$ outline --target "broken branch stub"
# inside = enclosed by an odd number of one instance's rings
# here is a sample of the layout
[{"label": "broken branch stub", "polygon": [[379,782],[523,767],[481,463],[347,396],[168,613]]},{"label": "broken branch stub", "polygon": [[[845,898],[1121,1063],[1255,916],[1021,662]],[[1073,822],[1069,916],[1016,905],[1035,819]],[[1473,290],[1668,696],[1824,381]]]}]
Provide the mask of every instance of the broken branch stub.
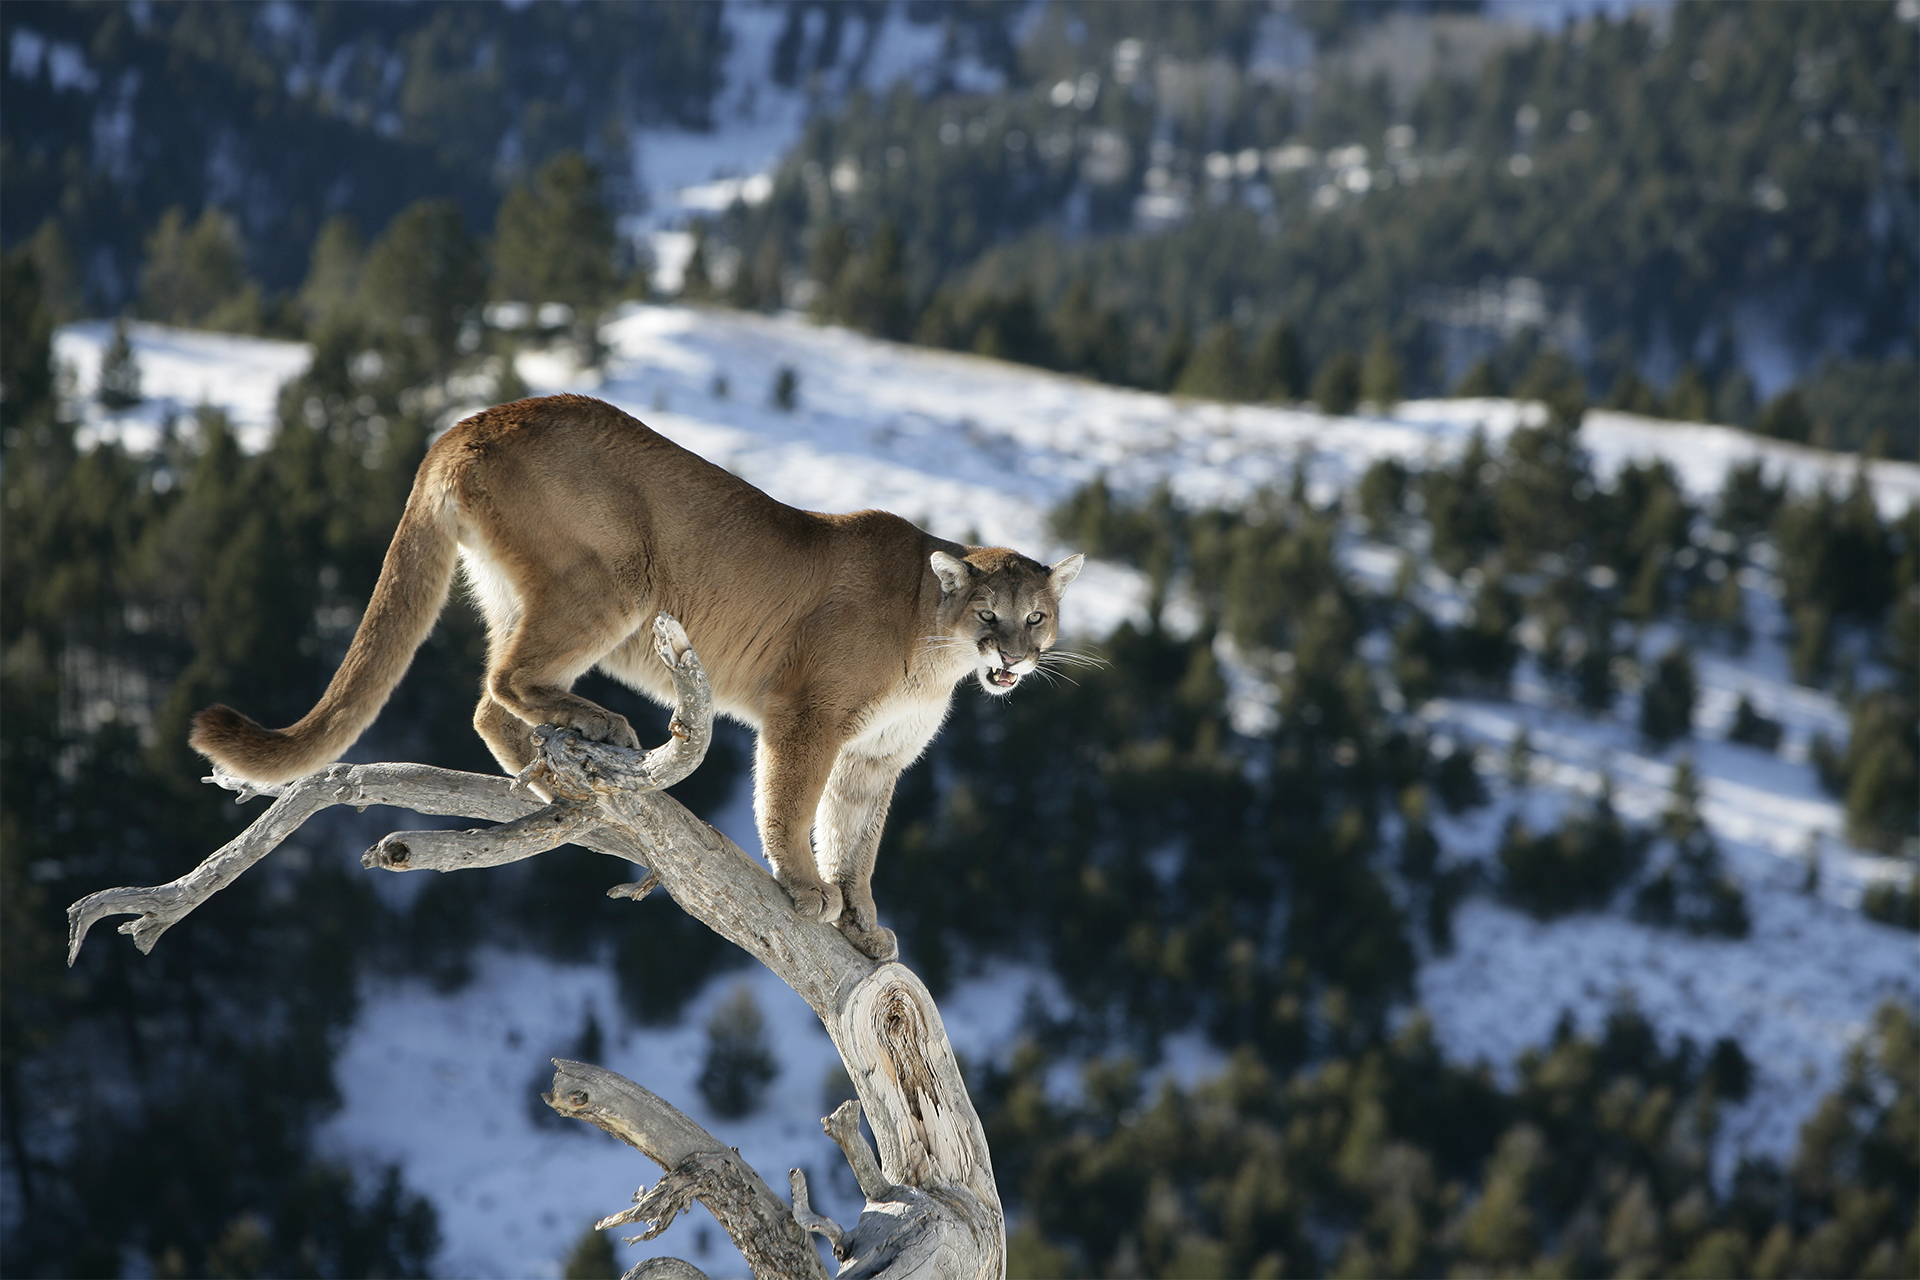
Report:
[{"label": "broken branch stub", "polygon": [[[648,752],[583,741],[572,730],[536,728],[537,758],[517,779],[406,765],[338,765],[281,787],[255,788],[231,778],[209,779],[241,793],[277,797],[262,817],[187,875],[164,886],[101,890],[70,906],[69,964],[95,922],[118,913],[137,917],[119,926],[146,953],[168,929],[280,844],[312,815],[334,804],[382,804],[503,824],[483,830],[394,833],[367,851],[362,864],[391,871],[458,870],[509,863],[570,842],[647,868],[644,879],[612,892],[637,899],[658,884],[687,912],[761,960],[813,1007],[839,1051],[861,1099],[823,1122],[848,1159],[868,1202],[857,1224],[847,1230],[811,1211],[803,1178],[793,1178],[797,1214],[734,1152],[661,1098],[601,1067],[558,1061],[550,1106],[611,1131],[661,1164],[665,1176],[607,1223],[649,1221],[655,1234],[698,1198],[725,1227],[758,1277],[825,1276],[810,1229],[826,1235],[843,1261],[840,1276],[996,1277],[1004,1272],[1004,1222],[985,1139],[933,1001],[915,974],[896,962],[876,964],[831,926],[802,918],[763,866],[660,790],[693,772],[712,741],[712,690],[684,629],[661,614],[653,638],[677,692],[666,743]],[[699,1276],[679,1260],[653,1260],[628,1275]],[[862,1103],[879,1147],[878,1159],[858,1130]]]}]

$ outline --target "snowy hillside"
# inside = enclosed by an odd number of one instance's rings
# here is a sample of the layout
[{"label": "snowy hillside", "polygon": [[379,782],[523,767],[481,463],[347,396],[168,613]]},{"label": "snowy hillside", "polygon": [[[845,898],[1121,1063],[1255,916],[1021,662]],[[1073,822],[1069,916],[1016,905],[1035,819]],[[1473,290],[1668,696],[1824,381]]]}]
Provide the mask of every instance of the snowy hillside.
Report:
[{"label": "snowy hillside", "polygon": [[[1510,701],[1437,700],[1424,710],[1438,733],[1481,745],[1493,804],[1437,826],[1450,860],[1491,859],[1505,816],[1516,809],[1546,819],[1611,777],[1622,816],[1647,822],[1666,804],[1674,761],[1690,754],[1703,781],[1703,812],[1748,900],[1753,932],[1738,943],[1653,930],[1614,914],[1580,914],[1547,925],[1485,898],[1470,898],[1455,919],[1455,950],[1423,963],[1418,996],[1449,1056],[1506,1069],[1523,1049],[1544,1042],[1563,1009],[1590,1031],[1621,998],[1633,1000],[1667,1039],[1736,1036],[1756,1065],[1753,1094],[1723,1116],[1721,1167],[1743,1152],[1784,1156],[1815,1101],[1835,1084],[1844,1051],[1887,995],[1920,998],[1913,936],[1866,921],[1857,909],[1862,888],[1890,865],[1845,845],[1839,805],[1821,789],[1806,755],[1812,733],[1844,738],[1847,719],[1832,698],[1789,679],[1775,586],[1757,575],[1745,585],[1755,643],[1741,658],[1697,652],[1701,694],[1695,738],[1652,753],[1626,718],[1575,711],[1523,662]],[[1164,480],[1189,501],[1232,504],[1306,466],[1316,500],[1348,488],[1382,455],[1422,462],[1459,451],[1476,428],[1500,439],[1531,411],[1508,401],[1412,401],[1385,415],[1330,418],[1311,411],[1180,401],[969,357],[887,344],[799,319],[677,307],[631,306],[605,327],[605,367],[583,371],[556,354],[525,353],[518,368],[535,394],[569,389],[602,396],[787,502],[816,510],[888,507],[942,534],[1052,555],[1046,511],[1098,473],[1120,491],[1143,492]],[[473,985],[448,998],[406,980],[374,988],[336,1070],[345,1106],[324,1130],[328,1149],[359,1159],[401,1161],[409,1184],[436,1198],[445,1242],[439,1271],[464,1276],[551,1275],[593,1215],[614,1211],[654,1169],[603,1137],[537,1127],[528,1119],[529,1053],[566,1050],[591,1009],[608,1031],[605,1063],[672,1099],[739,1149],[774,1183],[789,1164],[809,1167],[827,1212],[852,1217],[851,1185],[832,1176],[839,1156],[813,1123],[833,1050],[800,1001],[762,973],[723,974],[670,1031],[621,1026],[610,974],[516,955],[490,954]],[[274,386],[304,365],[304,347],[136,326],[131,333],[148,391],[183,413],[202,400],[226,407],[256,447],[270,424]],[[1580,437],[1604,471],[1637,459],[1666,458],[1696,497],[1716,492],[1728,464],[1757,457],[1796,488],[1850,484],[1858,462],[1726,430],[1590,412]],[[693,1087],[707,1011],[742,981],[755,988],[784,1068],[760,1114],[736,1124],[704,1115]],[[1008,1051],[1027,990],[1047,994],[1044,973],[1003,968],[970,979],[942,1004],[956,1049],[976,1062]],[[1068,596],[1065,624],[1093,639],[1143,612],[1144,581],[1130,568],[1093,565]],[[56,347],[79,395],[88,393],[111,330],[97,322],[62,329]],[[161,409],[109,414],[85,404],[87,436],[151,448]],[[1786,728],[1778,755],[1724,740],[1740,696]],[[718,1229],[685,1222],[648,1247],[714,1265],[729,1249]],[[1873,462],[1867,473],[1885,511],[1920,501],[1920,466]],[[1403,552],[1355,536],[1343,552],[1354,576],[1382,586],[1398,572]],[[385,1081],[400,1067],[432,1073],[450,1086],[429,1108],[392,1094]],[[1504,779],[1494,764],[1523,729],[1534,751],[1523,783]],[[1271,716],[1271,699],[1243,667],[1236,716]],[[797,406],[777,408],[770,392],[783,366],[798,374]],[[753,849],[750,816],[737,796],[726,833]],[[1213,1059],[1196,1047],[1171,1059],[1198,1073]],[[1805,891],[1810,849],[1820,858],[1817,892]],[[1672,640],[1656,626],[1644,639],[1650,657]],[[1444,606],[1445,582],[1422,583]],[[712,1253],[687,1242],[705,1229]]]}]

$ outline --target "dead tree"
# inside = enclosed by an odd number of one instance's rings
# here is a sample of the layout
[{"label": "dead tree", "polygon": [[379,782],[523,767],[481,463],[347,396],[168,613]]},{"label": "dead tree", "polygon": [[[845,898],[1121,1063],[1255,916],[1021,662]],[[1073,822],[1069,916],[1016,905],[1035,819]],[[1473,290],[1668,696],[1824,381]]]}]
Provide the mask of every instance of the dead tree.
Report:
[{"label": "dead tree", "polygon": [[[145,954],[170,927],[274,849],[312,815],[332,805],[383,805],[501,823],[485,830],[394,833],[363,855],[363,866],[394,871],[451,871],[509,863],[570,843],[633,862],[648,874],[609,893],[637,899],[659,885],[687,912],[759,959],[811,1005],[834,1042],[859,1095],[821,1123],[849,1162],[868,1203],[850,1230],[812,1213],[801,1171],[790,1170],[790,1207],[735,1152],[650,1091],[601,1067],[559,1060],[548,1102],[558,1113],[591,1122],[638,1148],[666,1171],[656,1185],[635,1194],[633,1207],[598,1222],[600,1228],[645,1221],[651,1239],[697,1198],[727,1230],[757,1277],[825,1276],[811,1232],[828,1237],[844,1277],[995,1277],[1004,1274],[1005,1228],[982,1126],[961,1078],[937,1008],[919,978],[898,962],[875,963],[830,926],[798,918],[786,894],[753,858],[660,790],[688,775],[703,759],[711,738],[712,693],[701,665],[679,623],[662,614],[655,624],[656,649],[671,670],[677,694],[667,743],[648,753],[589,742],[549,726],[536,730],[538,757],[517,779],[403,764],[338,765],[281,787],[259,788],[222,775],[209,779],[241,794],[277,797],[260,819],[188,874],[166,885],[97,891],[70,906],[69,965],[95,922],[112,915],[135,915],[118,927]],[[699,1276],[689,1264],[666,1258],[636,1266],[627,1276]],[[878,1159],[858,1128],[863,1107],[878,1145]]]}]

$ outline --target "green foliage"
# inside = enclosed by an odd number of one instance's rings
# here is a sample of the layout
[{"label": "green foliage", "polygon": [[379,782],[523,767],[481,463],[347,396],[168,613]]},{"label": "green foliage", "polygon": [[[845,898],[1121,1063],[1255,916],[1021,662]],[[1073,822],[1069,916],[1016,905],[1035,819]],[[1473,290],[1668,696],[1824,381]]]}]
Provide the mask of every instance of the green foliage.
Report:
[{"label": "green foliage", "polygon": [[1831,781],[1844,800],[1849,838],[1858,844],[1892,853],[1910,848],[1920,835],[1920,708],[1909,691],[1897,688],[1881,688],[1857,696],[1850,706],[1850,730],[1846,748],[1830,765]]},{"label": "green foliage", "polygon": [[1658,660],[1643,690],[1639,722],[1640,733],[1652,744],[1661,748],[1690,733],[1697,694],[1697,681],[1690,653],[1684,645],[1675,645]]},{"label": "green foliage", "polygon": [[42,273],[29,251],[17,250],[0,259],[0,329],[7,337],[0,345],[0,429],[7,431],[9,448],[16,442],[13,432],[49,430],[54,411],[55,401],[51,353],[53,318],[47,307]]},{"label": "green foliage", "polygon": [[140,309],[144,317],[169,324],[250,333],[259,332],[262,323],[260,287],[249,279],[245,262],[245,250],[236,221],[210,205],[190,227],[178,206],[167,210],[146,243],[144,265],[141,272]]},{"label": "green foliage", "polygon": [[1811,684],[1828,673],[1837,622],[1877,622],[1908,587],[1898,576],[1899,561],[1891,531],[1882,523],[1873,494],[1862,472],[1843,499],[1822,485],[1814,494],[1785,501],[1774,520],[1773,535],[1779,554],[1779,574],[1784,590],[1784,605],[1795,629],[1792,662],[1795,678]]},{"label": "green foliage", "polygon": [[310,249],[308,273],[298,292],[295,304],[310,331],[317,331],[350,323],[357,318],[360,284],[366,251],[359,229],[353,220],[343,215],[337,215],[323,224]]},{"label": "green foliage", "polygon": [[1350,351],[1337,351],[1323,362],[1312,380],[1311,398],[1322,412],[1331,415],[1351,414],[1359,403],[1362,390],[1362,367],[1360,359]]},{"label": "green foliage", "polygon": [[771,403],[777,408],[785,412],[792,412],[797,408],[798,400],[799,376],[792,366],[782,365],[777,372],[771,392]]},{"label": "green foliage", "polygon": [[1374,461],[1363,475],[1357,491],[1360,509],[1367,522],[1370,534],[1380,540],[1388,540],[1395,524],[1403,513],[1409,486],[1409,473],[1405,464],[1395,457],[1383,457]]},{"label": "green foliage", "polygon": [[1682,759],[1674,770],[1671,800],[1661,819],[1660,834],[1673,852],[1652,878],[1636,891],[1633,913],[1637,919],[1662,927],[1679,928],[1698,935],[1713,934],[1737,938],[1746,936],[1750,924],[1742,889],[1725,871],[1717,843],[1699,814],[1700,786],[1691,759]]},{"label": "green foliage", "polygon": [[[75,454],[68,424],[9,434],[0,647],[9,730],[0,758],[7,916],[0,1090],[8,1117],[27,1116],[30,1081],[86,1045],[82,1112],[102,1116],[132,1098],[132,1115],[97,1124],[8,1123],[24,1202],[35,1208],[5,1243],[8,1272],[74,1274],[140,1256],[157,1273],[422,1273],[436,1247],[431,1208],[391,1176],[369,1196],[311,1151],[310,1126],[335,1103],[328,1048],[354,1016],[356,965],[383,914],[365,882],[336,865],[291,855],[259,882],[233,885],[228,908],[197,919],[191,941],[142,957],[99,937],[65,977],[56,903],[108,884],[159,883],[225,841],[246,818],[200,787],[185,747],[186,716],[217,690],[283,724],[323,681],[324,610],[339,597],[323,583],[324,566],[352,582],[356,551],[376,569],[385,535],[354,523],[366,511],[389,527],[399,506],[354,455],[342,491],[325,489],[326,457],[352,445],[302,426],[284,431],[266,455],[243,458],[223,417],[208,411],[149,461],[106,447]],[[155,1190],[129,1199],[127,1185]]]},{"label": "green foliage", "polygon": [[1756,429],[1769,436],[1830,449],[1907,459],[1920,458],[1920,429],[1916,429],[1912,407],[1920,398],[1920,366],[1910,357],[1895,357],[1880,361],[1847,361],[1830,358],[1810,377],[1772,399],[1760,413]]},{"label": "green foliage", "polygon": [[564,1261],[562,1267],[562,1280],[619,1280],[623,1270],[618,1266],[612,1240],[606,1232],[589,1229],[578,1240]]},{"label": "green foliage", "polygon": [[141,373],[133,352],[124,318],[115,321],[112,338],[102,358],[98,382],[97,398],[104,407],[114,410],[129,408],[140,403],[144,397],[141,391]]},{"label": "green foliage", "polygon": [[1920,427],[1915,424],[1913,406],[1920,401],[1920,364],[1911,358],[1890,358],[1881,362],[1828,360],[1803,386],[1807,412],[1813,423],[1809,442],[1819,447],[1910,460],[1920,459]]},{"label": "green foliage", "polygon": [[1280,317],[1263,330],[1255,346],[1250,364],[1251,394],[1256,398],[1292,402],[1305,398],[1308,390],[1307,367],[1300,340],[1292,324]]},{"label": "green foliage", "polygon": [[1251,382],[1238,329],[1231,321],[1222,321],[1210,327],[1202,336],[1192,355],[1175,379],[1173,389],[1176,394],[1226,400],[1247,399]]},{"label": "green foliage", "polygon": [[381,340],[379,350],[402,363],[399,377],[410,382],[426,376],[445,377],[461,352],[460,338],[486,296],[482,256],[457,206],[449,201],[423,201],[405,208],[370,247],[360,284],[362,318]]},{"label": "green foliage", "polygon": [[768,1085],[778,1075],[779,1067],[771,1052],[763,1017],[749,987],[743,984],[718,1006],[705,1025],[708,1039],[705,1059],[695,1085],[715,1115],[736,1120],[757,1109]]},{"label": "green foliage", "polygon": [[1920,875],[1909,876],[1908,884],[1903,887],[1895,880],[1881,881],[1869,886],[1863,894],[1861,906],[1864,914],[1870,919],[1912,931],[1920,931]]},{"label": "green foliage", "polygon": [[616,240],[612,214],[605,202],[599,170],[580,152],[569,150],[556,156],[539,169],[531,181],[512,186],[501,202],[495,223],[490,287],[494,298],[538,303],[555,302],[570,306],[583,321],[589,321],[612,298],[618,286],[615,257]]},{"label": "green foliage", "polygon": [[[30,26],[47,41],[86,51],[86,66],[102,80],[96,94],[57,84],[45,63],[8,75],[0,124],[8,157],[8,246],[47,218],[58,218],[94,296],[70,307],[68,283],[57,289],[60,319],[115,313],[132,300],[143,244],[164,209],[218,206],[242,223],[252,269],[268,297],[298,286],[308,251],[326,219],[342,213],[372,233],[421,198],[454,198],[473,227],[490,226],[500,194],[566,150],[579,150],[600,168],[621,211],[638,211],[627,128],[661,125],[703,129],[723,75],[725,26],[715,6],[481,9],[442,4],[292,10],[286,23],[261,28],[256,7],[213,5],[166,6],[149,14],[61,2],[40,7]],[[111,114],[133,128],[98,129],[100,94],[113,94]]]},{"label": "green foliage", "polygon": [[1737,706],[1733,723],[1728,732],[1729,740],[1748,744],[1769,752],[1777,751],[1782,737],[1783,728],[1780,722],[1759,712],[1746,695],[1742,694]]},{"label": "green foliage", "polygon": [[1389,411],[1403,399],[1404,377],[1402,364],[1390,338],[1383,333],[1374,335],[1363,358],[1360,374],[1360,400],[1376,405],[1382,412]]},{"label": "green foliage", "polygon": [[[1256,353],[1246,396],[1299,398],[1307,389],[1306,369],[1379,341],[1401,361],[1406,392],[1431,395],[1451,374],[1442,352],[1476,342],[1437,304],[1409,307],[1408,299],[1468,295],[1491,281],[1537,281],[1552,319],[1578,318],[1594,353],[1588,366],[1492,368],[1462,385],[1476,395],[1511,384],[1570,424],[1587,399],[1586,380],[1622,376],[1617,404],[1693,419],[1751,420],[1752,386],[1738,367],[1734,315],[1744,306],[1765,308],[1807,360],[1820,351],[1822,323],[1864,324],[1856,350],[1901,371],[1915,304],[1913,237],[1888,233],[1920,217],[1899,176],[1900,129],[1914,90],[1884,70],[1886,51],[1909,39],[1887,6],[1770,5],[1744,23],[1710,5],[1688,4],[1659,33],[1640,15],[1508,44],[1484,63],[1398,85],[1335,73],[1316,76],[1310,99],[1245,71],[1238,51],[1209,66],[1206,95],[1185,75],[1108,81],[1130,62],[1110,42],[1126,32],[1155,66],[1179,66],[1154,6],[1090,6],[1033,23],[1019,56],[1028,81],[997,97],[854,95],[841,113],[815,122],[762,206],[728,215],[724,231],[749,258],[770,239],[792,260],[830,224],[862,237],[890,218],[899,224],[908,295],[924,340],[975,350],[973,333],[950,319],[1027,297],[1039,331],[999,353],[1137,385],[1171,388],[1191,357],[1192,335],[1232,321],[1244,337],[1291,325],[1309,349],[1279,378]],[[1287,146],[1386,150],[1398,180],[1350,200],[1313,169],[1222,182],[1206,175],[1208,157]],[[1237,49],[1243,7],[1184,5],[1182,48]],[[1149,233],[1134,226],[1133,202],[1147,193],[1192,202],[1190,217]],[[1657,395],[1636,372],[1673,350],[1707,353]],[[1103,85],[1091,99],[1055,102],[1045,88],[1086,75]],[[1871,417],[1853,403],[1900,404],[1875,390],[1825,414],[1835,423]],[[1537,123],[1526,128],[1530,175],[1510,170],[1522,106]],[[1089,316],[1124,316],[1089,343]],[[1391,401],[1391,379],[1356,396]],[[815,271],[815,284],[831,293],[837,275]]]},{"label": "green foliage", "polygon": [[1542,919],[1604,907],[1643,865],[1649,841],[1645,835],[1629,827],[1613,809],[1610,784],[1589,807],[1570,813],[1557,830],[1535,836],[1517,816],[1509,820],[1497,854],[1504,892],[1519,906]]},{"label": "green foliage", "polygon": [[1506,386],[1499,376],[1493,361],[1483,357],[1469,366],[1454,385],[1451,394],[1458,398],[1500,397],[1506,395]]},{"label": "green foliage", "polygon": [[[978,1091],[1000,1185],[1022,1218],[1016,1251],[1026,1274],[1430,1276],[1444,1274],[1775,1274],[1749,1267],[1769,1249],[1787,1254],[1786,1273],[1897,1275],[1914,1221],[1912,1119],[1916,1099],[1912,1014],[1892,1004],[1880,1013],[1874,1038],[1856,1052],[1848,1083],[1808,1128],[1790,1178],[1769,1164],[1745,1163],[1727,1191],[1717,1189],[1706,1160],[1720,1106],[1746,1096],[1752,1069],[1736,1043],[1721,1039],[1704,1054],[1687,1040],[1663,1050],[1646,1020],[1629,1006],[1617,1009],[1594,1038],[1579,1036],[1565,1019],[1549,1045],[1521,1057],[1513,1090],[1441,1060],[1424,1017],[1356,1052],[1334,1054],[1288,1077],[1242,1050],[1219,1077],[1188,1089],[1167,1080],[1150,1089],[1137,1058],[1097,1057],[1083,1068],[1079,1102],[1062,1103],[1047,1081],[1054,1054],[1031,1043]],[[1840,1169],[1860,1169],[1858,1182],[1843,1182]]]}]

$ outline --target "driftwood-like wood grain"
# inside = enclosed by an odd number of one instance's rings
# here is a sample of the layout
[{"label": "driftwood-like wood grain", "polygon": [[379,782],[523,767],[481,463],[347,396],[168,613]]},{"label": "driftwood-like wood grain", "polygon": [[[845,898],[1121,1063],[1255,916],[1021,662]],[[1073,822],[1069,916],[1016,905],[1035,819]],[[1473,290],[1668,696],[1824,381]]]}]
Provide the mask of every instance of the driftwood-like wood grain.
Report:
[{"label": "driftwood-like wood grain", "polygon": [[[187,875],[164,886],[101,890],[69,907],[70,965],[94,923],[111,915],[134,915],[119,927],[144,954],[168,929],[274,849],[314,814],[334,804],[382,804],[503,824],[483,830],[394,833],[366,852],[364,866],[392,871],[461,870],[511,862],[569,842],[646,867],[644,879],[611,892],[637,899],[657,884],[689,913],[760,960],[809,1003],[836,1045],[860,1097],[821,1122],[847,1157],[867,1202],[858,1223],[844,1228],[811,1211],[798,1171],[790,1174],[798,1215],[728,1148],[658,1096],[602,1068],[559,1060],[549,1105],[612,1132],[658,1162],[666,1173],[629,1208],[601,1225],[646,1221],[657,1235],[695,1198],[704,1203],[734,1239],[757,1277],[825,1275],[809,1231],[829,1239],[844,1277],[988,1278],[1004,1275],[1005,1228],[983,1129],[964,1086],[937,1008],[920,979],[898,962],[875,963],[832,927],[796,916],[788,896],[757,861],[661,791],[697,768],[711,741],[712,691],[684,630],[663,614],[655,624],[656,649],[671,671],[677,698],[666,743],[648,753],[592,742],[547,725],[535,731],[538,757],[519,778],[492,777],[411,765],[337,765],[283,787],[257,788],[233,778],[209,778],[241,794],[277,797],[261,818]],[[685,1262],[662,1258],[635,1268],[628,1276],[700,1276]],[[858,1130],[863,1109],[879,1149],[877,1157]]]}]

